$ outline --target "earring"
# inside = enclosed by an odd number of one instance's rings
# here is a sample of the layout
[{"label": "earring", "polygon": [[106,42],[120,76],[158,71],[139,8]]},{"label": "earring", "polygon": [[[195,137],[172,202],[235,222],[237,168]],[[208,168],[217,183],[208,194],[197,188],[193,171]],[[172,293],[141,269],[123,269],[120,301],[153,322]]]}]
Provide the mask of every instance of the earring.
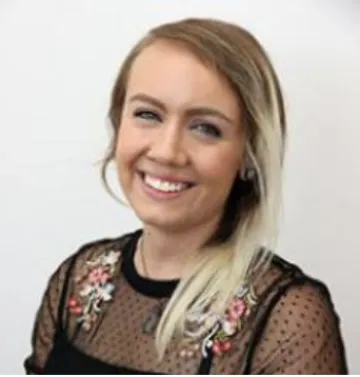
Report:
[{"label": "earring", "polygon": [[240,169],[239,176],[242,181],[250,181],[254,178],[256,173],[254,168],[245,168],[241,170]]}]

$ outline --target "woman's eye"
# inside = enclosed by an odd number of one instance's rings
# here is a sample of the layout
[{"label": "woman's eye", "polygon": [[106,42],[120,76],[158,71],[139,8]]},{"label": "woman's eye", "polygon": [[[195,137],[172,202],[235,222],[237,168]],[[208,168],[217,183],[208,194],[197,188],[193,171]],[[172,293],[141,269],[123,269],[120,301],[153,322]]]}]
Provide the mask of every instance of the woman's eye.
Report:
[{"label": "woman's eye", "polygon": [[194,128],[201,133],[214,138],[219,138],[223,135],[222,134],[219,128],[216,126],[212,124],[208,123],[202,123],[195,125]]},{"label": "woman's eye", "polygon": [[161,120],[159,115],[153,111],[147,110],[137,110],[134,112],[134,116],[137,118],[139,118],[145,120],[155,121],[159,121]]}]

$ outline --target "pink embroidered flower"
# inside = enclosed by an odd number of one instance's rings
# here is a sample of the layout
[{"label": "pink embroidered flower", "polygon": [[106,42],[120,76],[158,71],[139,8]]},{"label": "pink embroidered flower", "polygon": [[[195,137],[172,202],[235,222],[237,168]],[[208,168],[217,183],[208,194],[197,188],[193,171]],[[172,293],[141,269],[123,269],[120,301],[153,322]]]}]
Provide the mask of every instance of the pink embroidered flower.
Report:
[{"label": "pink embroidered flower", "polygon": [[109,280],[110,276],[108,272],[102,267],[96,267],[98,268],[94,268],[89,274],[88,277],[88,281],[92,284],[104,284]]},{"label": "pink embroidered flower", "polygon": [[222,341],[218,340],[214,340],[212,346],[212,352],[213,352],[215,356],[221,356],[224,352],[228,352],[232,347],[232,343],[228,340]]},{"label": "pink embroidered flower", "polygon": [[220,341],[216,340],[215,339],[212,346],[212,350],[215,356],[220,356],[222,354],[221,345]]},{"label": "pink embroidered flower", "polygon": [[96,321],[101,310],[101,303],[112,300],[112,294],[115,288],[114,284],[110,281],[114,278],[116,271],[116,266],[121,253],[112,250],[91,260],[87,260],[84,266],[81,267],[78,275],[74,278],[77,286],[76,295],[73,293],[69,298],[67,304],[69,310],[71,314],[76,316],[78,323],[81,323],[81,327],[86,331],[90,330],[92,324]]},{"label": "pink embroidered flower", "polygon": [[227,316],[230,321],[237,321],[244,314],[246,309],[246,305],[243,299],[241,298],[234,298],[230,304],[230,305],[227,311]]},{"label": "pink embroidered flower", "polygon": [[[246,323],[246,319],[250,314],[253,307],[257,305],[258,299],[252,288],[247,286],[242,286],[231,299],[224,316],[219,316],[214,313],[214,321],[212,321],[205,327],[208,332],[204,337],[198,333],[203,334],[196,328],[186,333],[185,345],[180,354],[181,355],[187,355],[186,349],[191,345],[194,340],[197,342],[201,339],[201,351],[204,356],[208,357],[210,351],[215,356],[221,356],[235,348],[236,346],[232,338],[241,331]],[[198,322],[201,331],[201,326],[206,325],[207,319]],[[193,317],[192,322],[196,323],[196,317]],[[204,314],[211,315],[211,311]]]},{"label": "pink embroidered flower", "polygon": [[82,308],[80,304],[76,299],[75,297],[71,296],[70,295],[68,302],[68,306],[71,313],[76,315],[80,315],[82,312]]},{"label": "pink embroidered flower", "polygon": [[231,351],[232,345],[231,341],[227,340],[228,341],[222,342],[221,347],[222,351],[224,352],[228,352],[230,349]]}]

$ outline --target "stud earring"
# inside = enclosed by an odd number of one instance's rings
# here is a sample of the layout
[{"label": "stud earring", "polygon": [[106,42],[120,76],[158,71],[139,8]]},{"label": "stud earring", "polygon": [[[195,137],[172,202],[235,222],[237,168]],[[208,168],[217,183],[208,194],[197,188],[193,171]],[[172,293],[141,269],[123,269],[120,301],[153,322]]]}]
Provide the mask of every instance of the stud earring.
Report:
[{"label": "stud earring", "polygon": [[252,181],[255,176],[255,169],[253,168],[245,168],[241,170],[240,169],[239,176],[242,181]]}]

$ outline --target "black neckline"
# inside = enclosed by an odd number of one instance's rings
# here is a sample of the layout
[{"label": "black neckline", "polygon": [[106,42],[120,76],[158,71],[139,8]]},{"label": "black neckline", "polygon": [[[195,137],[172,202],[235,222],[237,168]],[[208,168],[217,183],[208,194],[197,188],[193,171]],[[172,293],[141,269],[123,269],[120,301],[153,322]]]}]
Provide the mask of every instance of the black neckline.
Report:
[{"label": "black neckline", "polygon": [[125,246],[126,250],[123,250],[123,255],[122,272],[124,277],[134,290],[144,295],[156,298],[170,297],[179,282],[179,279],[169,280],[154,280],[141,276],[136,269],[134,262],[134,257],[138,240],[144,231],[140,229],[132,233],[129,243]]}]

